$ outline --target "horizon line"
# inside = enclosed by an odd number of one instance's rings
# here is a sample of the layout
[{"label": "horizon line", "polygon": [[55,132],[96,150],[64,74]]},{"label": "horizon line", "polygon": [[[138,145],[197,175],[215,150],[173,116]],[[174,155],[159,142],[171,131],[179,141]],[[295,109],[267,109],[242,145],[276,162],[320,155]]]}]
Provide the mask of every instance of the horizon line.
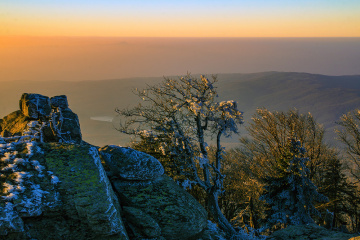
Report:
[{"label": "horizon line", "polygon": [[[85,82],[92,81],[90,82],[97,81],[108,81],[123,80],[134,79],[153,78],[176,77],[180,77],[186,75],[184,74],[169,74],[171,75],[153,76],[138,76],[118,77],[114,78],[94,79],[79,79],[73,80],[75,79],[69,80],[36,80],[22,79],[8,80],[0,81],[1,82],[54,82],[52,81],[61,82]],[[256,74],[273,73],[277,73],[284,74],[282,73],[300,74],[304,74],[317,75],[333,77],[350,76],[360,76],[360,73],[356,74],[331,74],[317,73],[301,71],[280,71],[272,70],[274,71],[269,70],[271,71],[266,71],[244,72],[227,72],[209,73],[203,74],[205,73],[189,73],[193,76],[203,75],[208,76],[213,75],[217,76],[218,75],[230,75],[235,74],[247,75]]]},{"label": "horizon line", "polygon": [[360,38],[360,34],[359,36],[251,36],[233,37],[223,36],[225,37],[211,36],[206,37],[200,36],[192,36],[194,37],[188,36],[102,36],[82,35],[0,35],[0,37],[19,37],[48,38],[62,38],[60,37],[69,38],[202,38],[200,39],[213,38],[221,39],[228,38],[236,39],[243,38]]}]

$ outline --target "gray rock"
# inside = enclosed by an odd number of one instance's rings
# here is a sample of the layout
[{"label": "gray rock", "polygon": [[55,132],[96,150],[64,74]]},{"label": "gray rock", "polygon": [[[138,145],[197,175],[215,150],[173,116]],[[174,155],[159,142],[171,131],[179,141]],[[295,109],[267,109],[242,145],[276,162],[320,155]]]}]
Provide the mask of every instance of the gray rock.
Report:
[{"label": "gray rock", "polygon": [[59,111],[51,113],[51,123],[50,125],[52,130],[54,134],[57,138],[59,142],[78,143],[82,142],[82,137],[79,120],[77,114],[73,113],[69,108],[63,110],[59,109],[57,110]]},{"label": "gray rock", "polygon": [[267,239],[272,240],[311,240],[325,240],[323,239],[330,240],[347,240],[355,236],[351,234],[347,234],[342,232],[332,231],[326,229],[315,224],[308,224],[306,225],[302,225],[290,226],[284,229],[276,231]]},{"label": "gray rock", "polygon": [[126,220],[137,228],[138,232],[139,232],[146,238],[153,238],[160,237],[161,233],[161,230],[158,224],[154,219],[144,212],[139,209],[132,207],[123,207],[124,217],[125,215]]},{"label": "gray rock", "polygon": [[53,108],[67,109],[68,107],[68,103],[66,95],[58,95],[60,96],[55,96],[50,98],[51,106]]},{"label": "gray rock", "polygon": [[[14,144],[0,147],[7,152],[6,156],[9,160],[5,162],[0,161],[2,178],[6,184],[2,186],[0,193],[0,239],[16,240],[20,239],[59,240],[63,239],[72,240],[83,240],[87,239],[106,240],[114,239],[121,240],[128,240],[127,234],[120,215],[120,205],[103,168],[101,164],[97,149],[93,147],[70,144],[61,144],[57,143],[45,144],[28,143],[20,144]],[[0,150],[0,159],[5,156],[4,152]]]},{"label": "gray rock", "polygon": [[112,145],[108,145],[98,150],[102,158],[113,173],[115,175],[119,176],[124,179],[131,180],[150,180],[155,178],[164,174],[164,169],[160,162],[155,158],[145,153],[129,148],[120,147]]},{"label": "gray rock", "polygon": [[23,93],[20,100],[19,105],[20,105],[20,109],[24,115],[33,119],[38,119],[41,117],[49,117],[51,112],[50,100],[49,97],[38,94],[27,93]]},{"label": "gray rock", "polygon": [[226,235],[225,232],[224,232],[218,228],[216,224],[211,222],[212,221],[208,220],[208,224],[206,228],[200,233],[188,239],[191,240],[217,240],[226,239]]},{"label": "gray rock", "polygon": [[27,136],[31,132],[27,124],[34,119],[40,120],[37,141],[50,142],[81,143],[82,141],[82,136],[78,116],[74,113],[68,107],[67,99],[65,95],[56,96],[51,99],[52,110],[50,104],[50,100],[48,97],[38,94],[32,94],[24,93],[20,100],[20,110],[12,113],[0,120],[0,134],[4,137]]},{"label": "gray rock", "polygon": [[132,181],[116,179],[112,181],[114,187],[116,191],[122,193],[131,202],[130,206],[140,209],[154,219],[159,225],[161,229],[161,235],[168,240],[185,240],[203,231],[207,226],[207,212],[192,196],[179,186],[169,177],[165,175],[163,175],[155,179],[147,181]]}]

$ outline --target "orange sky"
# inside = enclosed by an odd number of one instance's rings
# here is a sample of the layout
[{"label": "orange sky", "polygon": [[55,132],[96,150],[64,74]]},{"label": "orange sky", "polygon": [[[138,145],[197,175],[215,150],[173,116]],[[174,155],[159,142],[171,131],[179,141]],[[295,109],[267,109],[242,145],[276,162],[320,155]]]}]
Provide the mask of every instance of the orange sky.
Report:
[{"label": "orange sky", "polygon": [[230,0],[216,1],[192,1],[188,0],[178,1],[142,1],[138,0],[130,1],[103,1],[65,0],[60,3],[55,1],[25,0],[12,1],[8,0],[1,0],[0,5],[0,36],[97,36],[138,37],[360,37],[360,1],[356,0],[305,0],[296,2],[288,0],[274,0],[234,1]]},{"label": "orange sky", "polygon": [[[221,73],[271,71],[299,71],[328,74],[359,74],[360,50],[360,40],[352,37],[360,37],[360,0],[230,0],[127,0],[68,0],[56,1],[34,0],[0,0],[0,81],[15,80],[89,80],[145,76],[179,75],[187,72],[198,73]],[[324,37],[349,37],[349,39],[300,40],[295,37],[305,38]],[[281,37],[295,39],[282,42]],[[261,38],[275,38],[276,42]]]}]

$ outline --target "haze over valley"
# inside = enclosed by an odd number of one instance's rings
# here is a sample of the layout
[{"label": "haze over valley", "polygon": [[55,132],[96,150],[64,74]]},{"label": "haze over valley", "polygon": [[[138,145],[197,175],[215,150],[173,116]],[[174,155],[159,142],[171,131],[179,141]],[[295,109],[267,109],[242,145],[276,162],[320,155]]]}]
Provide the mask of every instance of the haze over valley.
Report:
[{"label": "haze over valley", "polygon": [[113,37],[20,37],[2,36],[0,40],[0,82],[18,80],[49,81],[76,81],[114,79],[133,77],[157,77],[173,75],[182,75],[188,72],[196,74],[240,73],[272,71],[301,72],[330,75],[350,75],[359,74],[360,64],[360,38],[135,38]]},{"label": "haze over valley", "polygon": [[[238,108],[244,112],[245,124],[240,127],[242,135],[246,133],[245,128],[257,108],[265,107],[271,110],[285,111],[296,108],[302,113],[311,112],[319,123],[323,124],[327,132],[326,138],[328,142],[338,144],[334,139],[335,135],[333,131],[340,116],[345,113],[359,107],[360,97],[360,75],[346,76],[331,76],[290,72],[265,72],[249,74],[218,74],[218,84],[219,100],[238,100]],[[66,81],[47,82],[35,81],[10,81],[1,83],[2,94],[0,96],[0,118],[18,109],[17,103],[22,93],[27,92],[34,92],[49,96],[65,94],[68,98],[71,109],[79,115],[80,122],[84,140],[96,145],[115,144],[126,145],[130,141],[129,137],[115,130],[119,119],[114,111],[116,107],[123,108],[134,106],[142,100],[131,92],[136,88],[142,89],[146,88],[147,84],[152,85],[162,81],[162,76],[152,78],[127,78],[115,80],[83,81],[78,82]],[[228,146],[237,146],[238,136],[235,136],[231,139],[226,139]]]},{"label": "haze over valley", "polygon": [[[161,81],[164,76],[172,76],[176,78],[189,72],[193,74],[218,74],[220,98],[224,100],[237,100],[240,108],[243,112],[247,123],[257,108],[266,107],[272,110],[286,110],[296,108],[305,113],[310,111],[327,130],[331,143],[334,137],[333,129],[338,118],[344,113],[357,107],[358,95],[358,76],[340,76],[344,75],[358,75],[360,67],[360,38],[135,38],[113,37],[23,37],[9,36],[0,38],[0,79],[2,93],[0,97],[0,118],[17,109],[14,105],[23,92],[35,92],[50,96],[64,94],[68,96],[71,106],[79,115],[85,140],[97,145],[112,144],[126,144],[130,139],[116,131],[117,121],[114,110],[116,107],[123,108],[137,104],[140,100],[132,94],[132,89],[137,88],[141,89]],[[226,141],[236,144],[238,137]],[[312,74],[290,73],[292,72],[304,72]]]}]

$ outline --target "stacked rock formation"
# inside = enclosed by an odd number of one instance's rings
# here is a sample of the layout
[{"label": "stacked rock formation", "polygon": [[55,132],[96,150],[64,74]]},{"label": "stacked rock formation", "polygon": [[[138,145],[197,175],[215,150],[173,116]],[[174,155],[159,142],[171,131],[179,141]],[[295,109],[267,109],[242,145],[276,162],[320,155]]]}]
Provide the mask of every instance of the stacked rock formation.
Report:
[{"label": "stacked rock formation", "polygon": [[23,141],[25,139],[29,139],[31,136],[38,141],[43,142],[53,142],[76,143],[80,143],[82,139],[78,116],[68,107],[67,97],[65,95],[57,96],[51,98],[38,94],[34,94],[24,93],[21,97],[19,104],[20,106],[20,110],[13,112],[0,121],[0,134],[4,137],[8,137],[13,138],[11,140]]},{"label": "stacked rock formation", "polygon": [[115,146],[96,147],[82,141],[78,117],[69,109],[66,96],[47,97],[39,94],[25,94],[20,98],[20,110],[12,113],[0,120],[0,239],[16,240],[21,239],[55,240],[59,239],[80,240],[84,239],[107,240],[150,239],[154,240],[189,239],[217,239],[209,237],[204,238],[207,225],[207,214],[204,208],[190,195],[164,174],[164,168],[158,160],[149,155],[127,148]]}]

